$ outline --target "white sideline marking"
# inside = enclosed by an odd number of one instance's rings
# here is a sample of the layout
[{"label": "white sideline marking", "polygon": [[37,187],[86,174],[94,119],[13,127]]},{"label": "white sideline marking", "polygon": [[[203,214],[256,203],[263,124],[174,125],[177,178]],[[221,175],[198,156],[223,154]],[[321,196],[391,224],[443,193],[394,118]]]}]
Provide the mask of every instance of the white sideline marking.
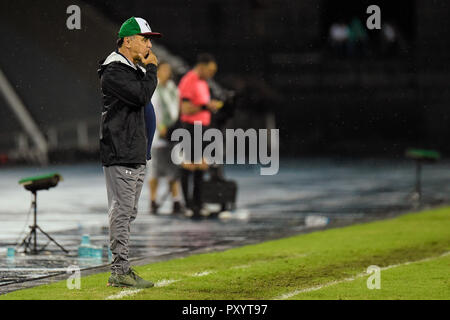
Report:
[{"label": "white sideline marking", "polygon": [[235,269],[244,269],[249,268],[252,266],[249,264],[245,265],[240,265],[231,267],[230,269],[234,270]]},{"label": "white sideline marking", "polygon": [[122,290],[120,293],[106,297],[105,300],[110,300],[121,299],[127,296],[132,296],[142,291],[144,289],[125,289],[127,290]]},{"label": "white sideline marking", "polygon": [[215,272],[209,271],[202,271],[204,272],[200,272],[192,274],[191,276],[196,277],[202,277],[213,273]]},{"label": "white sideline marking", "polygon": [[[142,291],[144,289],[125,289],[120,292],[120,293],[106,297],[105,300],[112,300],[121,299],[127,296],[132,296]],[[155,287],[163,287],[175,282],[180,281],[180,280],[163,279],[155,283]]]},{"label": "white sideline marking", "polygon": [[[230,267],[230,270],[242,269],[246,269],[252,267],[257,264],[262,262],[263,263],[267,262],[263,260],[259,260],[261,261],[256,261],[255,263],[251,264],[238,265],[236,266]],[[308,256],[308,253],[301,253],[303,254],[299,254],[291,255],[290,258],[302,258]]]},{"label": "white sideline marking", "polygon": [[[142,289],[125,289],[127,290],[122,290],[120,293],[113,295],[107,297],[106,300],[110,300],[121,299],[127,296],[131,296],[136,294],[142,291]],[[181,279],[163,279],[155,283],[155,287],[162,287],[167,286],[173,283],[181,281]],[[192,277],[201,277],[216,273],[216,271],[212,271],[207,270],[199,272],[189,275]],[[231,269],[243,269],[248,268],[252,266],[252,264],[248,264],[244,265],[240,265],[229,268]],[[298,256],[305,256],[302,254]]]},{"label": "white sideline marking", "polygon": [[181,280],[166,279],[162,279],[164,280],[161,280],[155,283],[155,287],[162,287],[172,284],[172,283],[180,281]]},{"label": "white sideline marking", "polygon": [[[361,273],[356,275],[357,276],[345,278],[341,280],[336,280],[325,284],[312,287],[303,289],[296,290],[286,294],[274,298],[274,300],[282,300],[287,299],[302,293],[320,290],[320,289],[331,286],[337,284],[353,281],[357,279],[369,275],[365,272]],[[409,265],[414,263],[418,263],[425,262],[433,260],[449,255],[450,251],[438,256],[437,256],[415,261],[410,261],[403,263],[387,266],[379,269],[382,270],[386,270],[394,268],[401,266]]]}]

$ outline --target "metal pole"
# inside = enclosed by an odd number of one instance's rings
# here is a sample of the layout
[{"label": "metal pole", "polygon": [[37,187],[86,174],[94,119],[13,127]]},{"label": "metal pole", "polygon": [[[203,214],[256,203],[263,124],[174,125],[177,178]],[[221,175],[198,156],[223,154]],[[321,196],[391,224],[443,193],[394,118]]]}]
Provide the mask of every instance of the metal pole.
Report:
[{"label": "metal pole", "polygon": [[37,192],[35,191],[33,191],[34,201],[34,216],[33,235],[34,239],[33,252],[35,255],[37,252],[37,233],[36,229],[37,223]]},{"label": "metal pole", "polygon": [[48,149],[47,142],[34,120],[31,116],[24,104],[13,88],[4,74],[0,68],[0,91],[4,96],[8,106],[9,106],[16,116],[24,129],[30,138],[34,143],[39,153],[39,161],[42,165],[46,165],[48,162]]}]

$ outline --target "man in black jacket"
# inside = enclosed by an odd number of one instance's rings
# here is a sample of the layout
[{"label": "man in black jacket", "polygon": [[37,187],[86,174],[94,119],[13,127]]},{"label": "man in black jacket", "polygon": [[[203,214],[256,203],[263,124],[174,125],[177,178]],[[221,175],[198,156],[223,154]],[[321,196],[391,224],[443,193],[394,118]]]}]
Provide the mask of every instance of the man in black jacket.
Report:
[{"label": "man in black jacket", "polygon": [[[147,141],[154,137],[147,137],[144,109],[150,101],[157,84],[156,72],[158,60],[151,50],[152,46],[150,38],[162,36],[158,33],[152,32],[148,24],[144,19],[132,17],[123,23],[119,32],[118,49],[100,63],[99,71],[103,103],[101,118],[100,139],[100,152],[106,180],[109,211],[110,243],[113,259],[108,285],[120,287],[134,287],[143,288],[152,287],[153,283],[140,278],[131,268],[128,260],[130,229],[130,223],[136,218],[139,197],[144,180],[147,150]],[[156,127],[154,123],[149,126]]]}]

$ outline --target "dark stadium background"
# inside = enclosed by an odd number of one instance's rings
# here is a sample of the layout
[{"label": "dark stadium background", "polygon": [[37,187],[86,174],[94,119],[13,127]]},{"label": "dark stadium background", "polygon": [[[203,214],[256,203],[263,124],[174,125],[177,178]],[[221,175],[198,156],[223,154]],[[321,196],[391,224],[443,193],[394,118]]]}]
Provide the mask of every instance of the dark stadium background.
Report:
[{"label": "dark stadium background", "polygon": [[[41,1],[7,0],[0,3],[0,38],[2,43],[0,66],[42,131],[56,133],[57,140],[50,152],[50,161],[57,162],[80,159],[97,160],[99,114],[101,105],[96,71],[98,61],[113,51],[120,24],[131,15],[147,18],[152,28],[163,33],[165,38],[154,42],[192,66],[198,53],[211,52],[218,59],[219,69],[216,79],[219,84],[238,93],[233,127],[263,127],[268,116],[275,120],[275,127],[280,129],[280,151],[283,156],[403,157],[406,148],[413,147],[439,150],[445,154],[450,153],[450,131],[448,111],[450,99],[449,4],[446,0],[420,1],[399,1],[265,0],[224,0],[82,1],[52,0]],[[328,44],[328,30],[333,22],[358,17],[364,25],[367,18],[366,7],[372,4],[380,5],[382,23],[394,22],[402,38],[402,47],[394,55],[386,56],[379,53],[380,30],[367,30],[369,40],[366,55],[341,58],[333,55]],[[19,144],[22,128],[4,100],[0,97],[0,158],[5,163],[12,161],[8,156]],[[65,25],[67,17],[66,8],[73,3],[81,7],[82,30],[68,30]],[[76,132],[84,128],[87,135],[81,146]]]}]

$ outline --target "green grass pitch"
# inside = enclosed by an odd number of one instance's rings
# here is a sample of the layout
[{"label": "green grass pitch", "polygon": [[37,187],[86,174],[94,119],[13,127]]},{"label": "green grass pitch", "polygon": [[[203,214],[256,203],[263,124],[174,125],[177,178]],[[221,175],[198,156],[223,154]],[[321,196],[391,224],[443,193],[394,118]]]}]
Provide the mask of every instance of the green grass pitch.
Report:
[{"label": "green grass pitch", "polygon": [[[391,219],[316,232],[232,249],[222,252],[202,254],[136,267],[137,272],[144,278],[156,282],[158,287],[142,290],[134,290],[105,287],[109,274],[105,273],[82,277],[80,290],[69,290],[65,281],[17,291],[0,296],[0,299],[184,299],[371,299],[450,299],[450,287],[449,276],[450,258],[447,254],[450,250],[450,206],[414,213],[405,214]],[[368,290],[366,282],[369,275],[364,273],[371,264],[382,268],[380,276],[380,289]]]}]

